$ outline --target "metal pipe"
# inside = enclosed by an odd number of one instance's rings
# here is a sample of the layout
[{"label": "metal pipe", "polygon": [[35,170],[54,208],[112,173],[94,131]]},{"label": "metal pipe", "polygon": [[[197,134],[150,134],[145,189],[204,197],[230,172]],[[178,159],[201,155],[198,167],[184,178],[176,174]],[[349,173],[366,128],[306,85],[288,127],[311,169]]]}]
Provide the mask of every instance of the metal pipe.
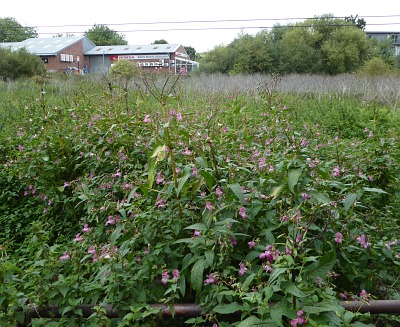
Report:
[{"label": "metal pipe", "polygon": [[396,314],[400,314],[400,300],[373,300],[368,302],[358,301],[343,301],[339,304],[348,311],[364,313],[368,312],[374,314],[380,314],[387,313]]},{"label": "metal pipe", "polygon": [[[377,300],[366,302],[358,301],[341,301],[340,304],[346,310],[354,312],[378,314],[388,313],[389,314],[400,314],[400,300]],[[193,303],[184,303],[182,304],[167,305],[161,304],[150,304],[150,308],[158,308],[162,310],[163,316],[170,317],[174,316],[179,317],[196,317],[202,315],[202,307]],[[70,311],[63,315],[60,311],[59,307],[55,306],[49,306],[41,308],[37,308],[36,306],[31,306],[27,309],[25,309],[25,322],[18,326],[26,326],[31,319],[36,318],[60,318],[63,316],[72,316],[75,311]],[[87,318],[91,315],[96,312],[93,305],[80,305],[75,308],[75,310],[81,310],[83,318]],[[102,306],[105,311],[108,318],[119,318],[119,311],[110,305]],[[271,303],[272,306],[277,303]],[[172,306],[174,310],[170,310]]]}]

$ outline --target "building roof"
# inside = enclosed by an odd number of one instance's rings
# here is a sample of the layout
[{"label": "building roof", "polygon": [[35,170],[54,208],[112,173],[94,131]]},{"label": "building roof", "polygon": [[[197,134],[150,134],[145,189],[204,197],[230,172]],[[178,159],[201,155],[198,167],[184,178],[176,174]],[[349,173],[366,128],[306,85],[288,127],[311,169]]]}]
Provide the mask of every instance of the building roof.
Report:
[{"label": "building roof", "polygon": [[0,46],[6,47],[10,47],[14,51],[19,49],[24,48],[31,53],[38,55],[54,55],[67,48],[84,39],[88,42],[92,43],[92,47],[96,46],[84,36],[75,36],[73,37],[61,37],[39,38],[32,38],[19,42],[6,43],[0,44]]},{"label": "building roof", "polygon": [[129,45],[101,46],[97,46],[85,52],[85,55],[114,55],[121,54],[119,55],[130,54],[147,54],[152,53],[150,54],[159,53],[173,53],[177,51],[181,45],[177,44],[153,44],[149,45]]}]

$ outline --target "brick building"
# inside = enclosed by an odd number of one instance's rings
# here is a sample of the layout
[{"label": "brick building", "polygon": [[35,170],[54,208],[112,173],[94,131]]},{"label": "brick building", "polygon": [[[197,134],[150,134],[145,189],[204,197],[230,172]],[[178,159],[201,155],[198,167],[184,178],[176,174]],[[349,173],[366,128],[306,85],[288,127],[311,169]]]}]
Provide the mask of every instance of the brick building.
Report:
[{"label": "brick building", "polygon": [[45,64],[48,72],[65,72],[88,73],[107,71],[116,60],[121,59],[126,59],[134,61],[142,68],[151,71],[167,70],[177,74],[185,74],[189,73],[198,66],[198,63],[190,60],[183,46],[178,44],[127,45],[105,46],[97,46],[85,36],[78,37],[31,38],[21,42],[5,43],[0,43],[0,47],[7,47],[14,51],[24,47],[26,50],[39,56]]}]

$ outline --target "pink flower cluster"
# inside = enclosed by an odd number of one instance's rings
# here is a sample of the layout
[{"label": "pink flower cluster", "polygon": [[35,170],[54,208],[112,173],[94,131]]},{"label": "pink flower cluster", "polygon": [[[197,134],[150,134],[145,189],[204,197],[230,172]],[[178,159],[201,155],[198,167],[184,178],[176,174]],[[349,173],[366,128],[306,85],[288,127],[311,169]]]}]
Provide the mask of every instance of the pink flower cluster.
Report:
[{"label": "pink flower cluster", "polygon": [[217,285],[218,283],[218,276],[217,278],[216,273],[210,273],[208,279],[204,280],[204,285],[210,284],[214,284]]},{"label": "pink flower cluster", "polygon": [[307,319],[304,317],[303,316],[304,313],[303,310],[299,310],[297,313],[297,318],[290,321],[291,326],[295,327],[299,325],[302,325],[307,324]]}]

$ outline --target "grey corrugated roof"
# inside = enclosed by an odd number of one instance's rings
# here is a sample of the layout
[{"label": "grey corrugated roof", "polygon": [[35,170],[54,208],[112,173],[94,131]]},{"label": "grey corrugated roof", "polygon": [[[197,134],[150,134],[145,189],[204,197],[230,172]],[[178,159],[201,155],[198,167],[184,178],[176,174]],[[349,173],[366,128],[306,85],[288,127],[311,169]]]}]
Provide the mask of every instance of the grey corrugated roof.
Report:
[{"label": "grey corrugated roof", "polygon": [[77,36],[73,37],[62,37],[40,38],[32,38],[25,40],[21,42],[13,43],[11,47],[13,51],[17,50],[20,48],[25,48],[31,53],[39,55],[54,55],[78,42],[85,37],[83,36]]},{"label": "grey corrugated roof", "polygon": [[178,44],[152,44],[150,45],[127,45],[105,46],[97,46],[85,52],[85,55],[103,55],[103,53],[107,55],[111,55],[122,54],[120,55],[129,54],[144,54],[153,53],[151,54],[158,53],[172,53],[176,51],[181,46]]},{"label": "grey corrugated roof", "polygon": [[5,48],[11,48],[9,49],[13,50],[15,46],[19,44],[21,42],[3,42],[5,43],[0,43],[0,47]]}]

